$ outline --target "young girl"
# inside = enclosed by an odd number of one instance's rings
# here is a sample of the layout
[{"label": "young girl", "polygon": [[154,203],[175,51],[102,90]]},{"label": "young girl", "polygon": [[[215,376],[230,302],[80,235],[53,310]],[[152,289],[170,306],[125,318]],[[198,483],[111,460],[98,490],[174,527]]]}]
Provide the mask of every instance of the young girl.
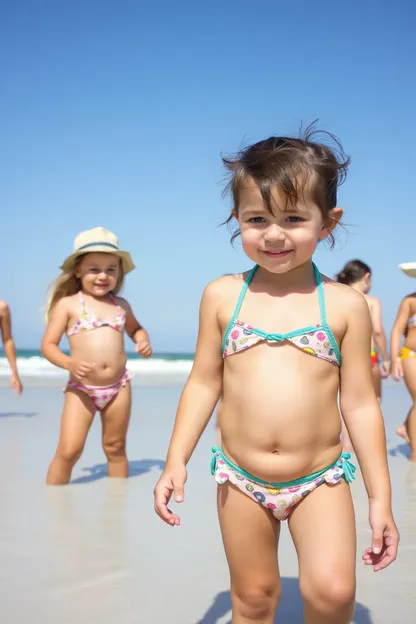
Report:
[{"label": "young girl", "polygon": [[330,237],[343,212],[337,205],[337,184],[344,178],[348,162],[339,162],[331,149],[313,141],[312,130],[302,138],[270,137],[243,150],[234,160],[224,160],[231,173],[233,209],[229,219],[238,222],[244,251],[255,266],[245,273],[222,277],[207,286],[201,300],[199,332],[194,364],[181,398],[164,471],[155,489],[155,511],[168,525],[180,525],[179,516],[166,507],[173,491],[176,503],[183,502],[186,466],[221,394],[220,424],[222,448],[214,448],[210,469],[218,484],[218,514],[231,577],[233,624],[272,624],[279,597],[279,570],[276,552],[281,522],[287,518],[299,559],[300,587],[305,603],[305,619],[308,624],[350,623],[354,609],[356,544],[354,514],[349,485],[356,468],[349,462],[350,454],[341,454],[338,390],[341,394],[341,408],[359,460],[369,498],[372,544],[363,555],[364,563],[379,571],[395,560],[399,536],[392,515],[383,418],[373,388],[369,358],[372,330],[367,303],[361,294],[320,274],[311,259],[319,241]]},{"label": "young girl", "polygon": [[[100,227],[80,233],[75,239],[73,252],[61,266],[62,273],[55,283],[48,306],[48,325],[42,342],[41,353],[53,364],[69,371],[70,377],[65,389],[65,398],[58,449],[48,471],[47,484],[52,485],[66,484],[70,480],[72,468],[81,455],[95,412],[100,411],[103,431],[103,449],[108,461],[108,476],[126,478],[128,474],[128,463],[126,455],[126,437],[131,407],[130,373],[126,370],[127,357],[125,353],[123,335],[125,331],[135,344],[136,353],[148,358],[152,353],[148,334],[135,317],[130,306],[126,300],[115,295],[121,290],[125,275],[135,268],[129,252],[119,250],[118,238],[106,229]],[[61,351],[59,344],[65,331],[69,339],[70,356]]]},{"label": "young girl", "polygon": [[[352,260],[345,265],[341,271],[336,277],[338,282],[348,285],[364,295],[369,308],[372,325],[372,336],[371,353],[370,357],[374,387],[377,397],[381,402],[381,378],[385,378],[389,376],[390,364],[387,351],[387,342],[382,320],[382,309],[380,300],[377,298],[368,294],[371,288],[372,272],[370,267],[360,260]],[[379,366],[378,354],[381,354],[381,362]]]},{"label": "young girl", "polygon": [[[373,383],[377,398],[381,403],[381,379],[387,378],[390,370],[390,364],[388,360],[386,335],[383,327],[382,318],[382,310],[380,300],[368,294],[371,288],[371,283],[372,273],[370,267],[360,260],[352,260],[346,264],[336,277],[338,282],[350,286],[365,296],[368,305],[372,324],[372,334],[370,359],[371,363]],[[352,449],[351,443],[344,423],[342,423],[342,427],[343,449],[347,451]],[[382,355],[380,364],[378,354]]]},{"label": "young girl", "polygon": [[21,395],[23,390],[23,386],[19,376],[17,365],[16,350],[12,334],[12,325],[10,308],[6,302],[0,300],[0,332],[3,345],[4,353],[8,361],[11,371],[10,385],[11,389],[16,391],[17,395]]},{"label": "young girl", "polygon": [[[412,405],[410,409],[405,423],[397,429],[396,433],[405,439],[410,446],[411,452],[410,461],[416,462],[416,292],[404,298],[400,306],[391,335],[391,344],[392,376],[397,381],[404,377],[404,380],[412,399]],[[409,264],[403,265],[408,268],[401,267],[408,275],[416,277],[416,263],[413,268]],[[403,346],[400,348],[401,339],[404,334],[405,340]]]}]

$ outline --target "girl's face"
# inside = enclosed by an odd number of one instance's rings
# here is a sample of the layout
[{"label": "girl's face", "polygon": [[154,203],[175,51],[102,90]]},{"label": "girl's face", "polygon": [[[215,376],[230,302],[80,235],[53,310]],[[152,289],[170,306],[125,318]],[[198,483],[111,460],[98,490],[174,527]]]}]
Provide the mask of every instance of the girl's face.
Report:
[{"label": "girl's face", "polygon": [[271,194],[273,213],[270,212],[264,204],[259,188],[253,181],[247,180],[239,195],[238,217],[244,251],[251,260],[271,273],[280,274],[285,273],[307,262],[311,259],[319,241],[328,237],[330,233],[342,216],[342,209],[336,208],[331,211],[330,219],[331,225],[325,224],[320,209],[308,196],[306,188],[305,197],[295,205],[291,205],[286,198],[278,189],[274,189]]},{"label": "girl's face", "polygon": [[121,273],[120,260],[116,255],[105,253],[88,253],[81,261],[76,270],[75,274],[81,281],[83,291],[95,297],[102,297],[112,291],[116,286]]},{"label": "girl's face", "polygon": [[372,283],[371,279],[371,275],[372,274],[368,273],[363,277],[363,291],[366,295],[371,289]]}]

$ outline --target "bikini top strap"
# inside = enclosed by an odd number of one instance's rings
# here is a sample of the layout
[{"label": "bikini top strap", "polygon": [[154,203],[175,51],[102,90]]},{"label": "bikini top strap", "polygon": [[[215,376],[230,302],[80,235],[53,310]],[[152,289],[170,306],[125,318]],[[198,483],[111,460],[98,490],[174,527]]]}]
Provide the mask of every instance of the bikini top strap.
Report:
[{"label": "bikini top strap", "polygon": [[321,323],[323,326],[327,325],[326,310],[324,290],[322,279],[319,270],[313,262],[313,266],[318,290],[319,305],[320,309]]},{"label": "bikini top strap", "polygon": [[230,320],[227,326],[225,333],[223,337],[221,348],[221,352],[224,353],[225,346],[227,342],[230,332],[234,324],[238,317],[243,301],[249,285],[251,282],[255,273],[258,268],[258,265],[255,265],[250,271],[247,276],[242,287],[233,315]]},{"label": "bikini top strap", "polygon": [[242,287],[239,297],[237,301],[233,316],[232,315],[231,324],[235,322],[238,317],[244,299],[248,288],[258,268],[258,265],[255,265],[250,271],[247,276]]}]

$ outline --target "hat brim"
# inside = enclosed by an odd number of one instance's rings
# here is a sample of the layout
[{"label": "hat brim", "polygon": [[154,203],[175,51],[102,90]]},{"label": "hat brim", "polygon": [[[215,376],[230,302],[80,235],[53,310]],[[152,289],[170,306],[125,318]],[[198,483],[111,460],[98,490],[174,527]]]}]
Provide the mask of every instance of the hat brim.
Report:
[{"label": "hat brim", "polygon": [[78,251],[72,254],[66,258],[63,264],[59,267],[63,272],[67,272],[73,269],[75,264],[78,257],[86,254],[87,253],[106,253],[114,255],[120,258],[122,262],[123,269],[124,275],[136,268],[132,260],[130,253],[125,251],[115,250],[109,250],[108,247],[96,245],[93,250],[87,252],[85,251]]},{"label": "hat brim", "polygon": [[408,263],[403,263],[399,265],[399,267],[407,276],[411,277],[416,278],[416,262],[412,262]]}]

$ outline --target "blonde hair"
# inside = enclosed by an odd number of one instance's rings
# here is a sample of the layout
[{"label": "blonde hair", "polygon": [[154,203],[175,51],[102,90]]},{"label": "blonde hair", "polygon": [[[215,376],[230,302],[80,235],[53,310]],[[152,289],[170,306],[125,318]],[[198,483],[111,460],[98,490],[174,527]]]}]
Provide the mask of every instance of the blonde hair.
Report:
[{"label": "blonde hair", "polygon": [[[45,315],[45,319],[47,322],[53,309],[62,298],[73,295],[82,290],[82,286],[81,279],[75,276],[76,270],[87,254],[83,254],[78,257],[70,270],[63,271],[53,283],[49,286]],[[116,295],[121,291],[124,284],[124,274],[122,262],[120,260],[120,272],[117,283],[112,291],[112,294]]]}]

